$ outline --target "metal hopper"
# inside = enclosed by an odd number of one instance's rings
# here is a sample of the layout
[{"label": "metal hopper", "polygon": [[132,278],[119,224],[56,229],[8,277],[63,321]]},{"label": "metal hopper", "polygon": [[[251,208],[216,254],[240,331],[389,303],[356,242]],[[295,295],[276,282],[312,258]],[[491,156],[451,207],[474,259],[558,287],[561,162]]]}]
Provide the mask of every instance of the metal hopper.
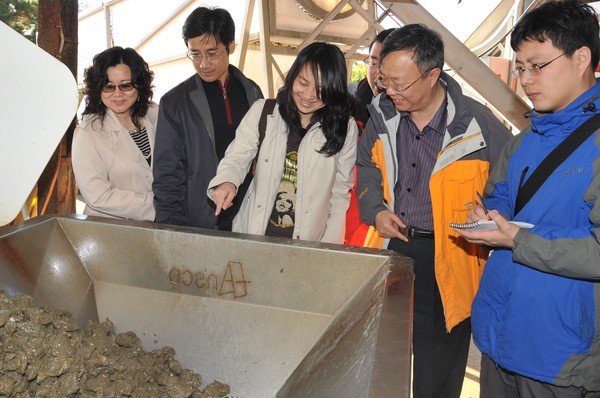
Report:
[{"label": "metal hopper", "polygon": [[217,379],[230,385],[233,397],[409,397],[413,274],[410,260],[388,251],[378,251],[306,242],[247,236],[188,228],[180,228],[79,216],[60,217],[39,217],[16,226],[0,229],[0,288],[12,295],[25,294],[33,296],[37,303],[69,311],[80,321],[111,319],[118,333],[131,330],[139,336],[147,350],[167,346],[174,347],[181,365],[201,373],[206,381]]}]

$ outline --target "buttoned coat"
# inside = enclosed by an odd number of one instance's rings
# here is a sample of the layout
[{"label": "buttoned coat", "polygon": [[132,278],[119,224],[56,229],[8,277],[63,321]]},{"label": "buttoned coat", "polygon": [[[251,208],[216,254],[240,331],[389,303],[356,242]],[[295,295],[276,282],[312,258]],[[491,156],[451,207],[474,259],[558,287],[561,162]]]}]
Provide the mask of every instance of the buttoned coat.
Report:
[{"label": "buttoned coat", "polygon": [[[153,221],[155,216],[153,204],[152,181],[152,169],[125,127],[120,122],[116,114],[108,109],[103,122],[95,115],[87,115],[74,132],[72,151],[73,170],[79,190],[86,204],[84,214],[116,218],[149,221]],[[147,131],[152,154],[154,143],[158,106],[152,102],[143,121]]]},{"label": "buttoned coat", "polygon": [[[343,148],[334,156],[326,156],[317,152],[327,142],[319,122],[310,127],[300,144],[298,151],[298,177],[295,208],[295,223],[292,238],[297,239],[335,243],[343,243],[344,239],[346,213],[350,199],[349,191],[353,185],[353,172],[356,156],[356,149],[358,129],[354,120],[350,118]],[[276,105],[272,115],[268,116],[264,140],[261,145],[254,178],[244,198],[239,211],[233,222],[233,231],[264,236],[274,204],[283,172],[288,138],[288,128]],[[229,146],[225,156],[219,165],[216,175],[209,184],[212,189],[223,182],[230,182],[237,186],[241,184],[249,170],[257,152],[259,135],[258,124],[265,100],[259,100],[250,109],[238,127],[235,140]],[[207,192],[210,197],[211,188]]]}]

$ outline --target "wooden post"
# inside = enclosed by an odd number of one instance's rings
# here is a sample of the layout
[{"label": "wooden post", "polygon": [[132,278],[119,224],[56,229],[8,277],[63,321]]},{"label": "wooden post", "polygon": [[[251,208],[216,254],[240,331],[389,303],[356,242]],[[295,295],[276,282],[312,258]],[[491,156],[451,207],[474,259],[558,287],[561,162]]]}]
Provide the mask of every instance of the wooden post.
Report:
[{"label": "wooden post", "polygon": [[[72,72],[76,78],[77,74],[78,0],[39,0],[38,17],[38,46],[65,64]],[[75,124],[75,118],[66,132],[58,147],[38,181],[38,214],[58,214],[75,213],[76,196],[77,190],[71,164],[71,145]]]}]

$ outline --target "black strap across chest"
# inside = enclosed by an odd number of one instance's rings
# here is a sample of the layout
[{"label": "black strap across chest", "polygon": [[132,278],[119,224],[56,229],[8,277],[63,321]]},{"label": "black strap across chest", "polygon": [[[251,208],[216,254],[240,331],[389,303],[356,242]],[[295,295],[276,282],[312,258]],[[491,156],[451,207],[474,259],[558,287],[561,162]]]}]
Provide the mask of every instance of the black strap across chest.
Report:
[{"label": "black strap across chest", "polygon": [[534,171],[524,184],[520,186],[518,191],[515,208],[515,215],[522,209],[550,175],[555,171],[557,167],[561,164],[594,132],[600,128],[600,114],[596,114],[589,119],[573,132],[546,157]]}]

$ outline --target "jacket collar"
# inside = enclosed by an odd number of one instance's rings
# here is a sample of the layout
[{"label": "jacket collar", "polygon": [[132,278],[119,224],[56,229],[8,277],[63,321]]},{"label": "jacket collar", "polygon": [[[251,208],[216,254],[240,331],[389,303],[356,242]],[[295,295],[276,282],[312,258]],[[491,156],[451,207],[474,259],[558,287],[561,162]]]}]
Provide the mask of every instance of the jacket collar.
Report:
[{"label": "jacket collar", "polygon": [[[130,160],[146,168],[150,168],[146,160],[126,129],[120,122],[117,115],[108,108],[107,112],[103,120],[95,116],[88,117],[81,123],[80,127],[86,128],[89,123],[94,135],[96,135],[98,140],[109,147],[116,155]],[[149,136],[150,146],[153,148],[154,144],[153,139]],[[146,129],[155,127],[146,125]]]},{"label": "jacket collar", "polygon": [[[447,103],[447,131],[453,136],[464,133],[474,118],[465,102],[467,101],[458,82],[446,73],[442,72],[440,79],[440,83],[444,85],[446,89]],[[385,92],[378,95],[371,105],[369,105],[370,111],[374,110],[373,108],[377,106],[386,122],[400,115],[400,114]]]},{"label": "jacket collar", "polygon": [[355,94],[356,99],[360,103],[366,105],[370,104],[373,98],[373,92],[366,78],[365,78],[359,82]]},{"label": "jacket collar", "polygon": [[[214,147],[215,143],[215,135],[213,122],[207,97],[203,87],[201,78],[196,72],[192,77],[187,80],[188,94],[191,101],[198,112],[199,113]],[[229,67],[229,74],[239,81],[244,88],[248,102],[251,106],[253,104],[257,97],[251,82],[238,68],[230,64]]]},{"label": "jacket collar", "polygon": [[557,112],[551,113],[542,113],[532,110],[531,115],[532,131],[539,134],[548,135],[568,135],[588,119],[595,114],[600,113],[600,88],[599,79],[597,79],[597,83],[592,87],[581,95],[565,108]]}]

